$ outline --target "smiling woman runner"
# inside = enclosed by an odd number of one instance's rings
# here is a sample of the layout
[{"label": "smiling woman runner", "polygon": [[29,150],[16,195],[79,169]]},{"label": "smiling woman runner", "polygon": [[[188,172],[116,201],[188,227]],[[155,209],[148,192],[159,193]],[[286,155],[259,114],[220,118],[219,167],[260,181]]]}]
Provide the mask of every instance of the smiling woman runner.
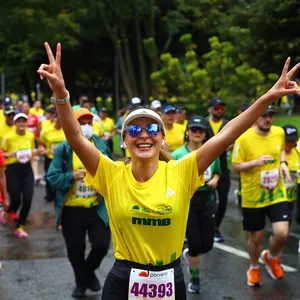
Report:
[{"label": "smiling woman runner", "polygon": [[189,209],[189,200],[197,189],[205,183],[203,173],[213,161],[247,129],[251,126],[260,115],[265,111],[269,104],[287,94],[298,93],[296,83],[289,80],[300,66],[299,63],[288,72],[290,59],[287,59],[280,78],[270,90],[256,101],[250,108],[227,124],[221,132],[212,138],[199,149],[188,154],[179,160],[160,161],[160,154],[164,143],[165,129],[162,121],[159,115],[151,110],[142,108],[133,111],[125,117],[121,132],[124,147],[127,147],[131,155],[131,163],[127,165],[122,162],[113,162],[105,156],[91,143],[82,135],[79,124],[73,114],[69,99],[69,93],[66,89],[60,65],[61,57],[61,44],[57,45],[55,58],[49,45],[45,43],[49,64],[42,64],[37,71],[40,75],[41,79],[46,78],[50,87],[54,94],[53,98],[64,132],[69,143],[83,163],[87,170],[86,180],[89,185],[103,195],[105,199],[109,216],[116,261],[106,279],[102,295],[102,299],[116,300],[150,298],[186,300],[186,293],[184,279],[180,259]]}]

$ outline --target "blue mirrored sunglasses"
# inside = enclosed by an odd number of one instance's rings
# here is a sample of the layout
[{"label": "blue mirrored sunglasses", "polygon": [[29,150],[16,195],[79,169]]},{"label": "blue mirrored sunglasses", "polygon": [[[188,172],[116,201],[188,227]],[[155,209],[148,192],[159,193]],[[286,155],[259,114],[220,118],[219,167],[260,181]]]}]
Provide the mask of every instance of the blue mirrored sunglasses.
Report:
[{"label": "blue mirrored sunglasses", "polygon": [[[127,126],[127,133],[133,138],[140,136],[144,127],[142,127],[138,125],[131,125]],[[146,131],[149,136],[154,137],[159,133],[161,129],[159,125],[157,124],[148,124],[145,128]]]}]

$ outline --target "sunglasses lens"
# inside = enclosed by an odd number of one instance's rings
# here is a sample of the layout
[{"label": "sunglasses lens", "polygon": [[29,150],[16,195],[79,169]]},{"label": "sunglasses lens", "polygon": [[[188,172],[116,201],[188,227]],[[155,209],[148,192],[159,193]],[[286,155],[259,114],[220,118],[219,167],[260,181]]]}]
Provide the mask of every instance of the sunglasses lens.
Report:
[{"label": "sunglasses lens", "polygon": [[151,136],[153,137],[157,135],[160,130],[160,126],[157,124],[149,124],[148,126],[147,124],[146,130],[150,137]]},{"label": "sunglasses lens", "polygon": [[216,106],[214,109],[218,111],[224,111],[224,106]]},{"label": "sunglasses lens", "polygon": [[140,126],[136,125],[130,125],[127,127],[127,131],[130,136],[134,138],[138,137],[140,134],[142,130],[142,128]]}]

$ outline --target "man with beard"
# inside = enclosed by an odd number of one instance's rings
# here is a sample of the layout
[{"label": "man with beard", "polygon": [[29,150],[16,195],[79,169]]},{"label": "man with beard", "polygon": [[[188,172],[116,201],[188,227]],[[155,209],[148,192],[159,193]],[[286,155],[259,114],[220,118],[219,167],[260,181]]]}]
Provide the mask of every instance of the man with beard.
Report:
[{"label": "man with beard", "polygon": [[[284,273],[278,258],[288,237],[289,224],[288,219],[288,206],[286,190],[283,179],[283,177],[290,179],[284,148],[285,139],[283,129],[272,125],[275,112],[274,108],[271,104],[256,122],[253,127],[249,129],[237,139],[234,145],[232,161],[234,170],[240,173],[241,179],[242,209],[244,230],[249,233],[247,244],[251,263],[247,273],[247,284],[250,286],[260,286],[260,271],[258,262],[260,255],[270,276],[274,279],[283,279]],[[265,250],[261,252],[261,245],[263,238],[266,221],[266,215],[272,224],[272,234],[269,240],[269,250]]]},{"label": "man with beard", "polygon": [[[221,167],[221,171],[222,173],[219,180],[217,189],[218,197],[218,205],[216,210],[215,223],[215,235],[214,240],[217,242],[224,242],[224,237],[221,233],[219,229],[227,208],[228,196],[229,191],[230,187],[230,172],[227,165],[227,152],[225,151],[219,156]],[[214,98],[209,101],[208,107],[209,115],[207,118],[209,124],[206,133],[207,140],[208,139],[217,134],[228,122],[228,120],[223,119],[224,112],[225,108],[225,103],[219,98]]]}]

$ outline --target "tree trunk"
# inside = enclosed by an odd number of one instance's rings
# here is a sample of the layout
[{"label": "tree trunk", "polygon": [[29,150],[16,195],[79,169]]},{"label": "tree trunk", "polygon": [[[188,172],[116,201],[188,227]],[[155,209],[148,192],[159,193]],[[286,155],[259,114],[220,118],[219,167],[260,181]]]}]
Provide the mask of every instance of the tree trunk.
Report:
[{"label": "tree trunk", "polygon": [[127,35],[124,29],[124,25],[121,24],[120,26],[121,36],[124,48],[123,46],[123,48],[125,56],[125,63],[130,82],[131,82],[132,90],[134,92],[135,96],[138,96],[138,92],[136,82],[136,77],[134,72],[130,49],[128,41]]},{"label": "tree trunk", "polygon": [[[149,35],[151,38],[152,36],[155,42],[155,34],[154,21],[155,17],[154,13],[155,5],[155,1],[153,0],[149,0],[149,16],[148,23]],[[150,78],[149,79],[149,83],[151,87],[151,93],[154,98],[157,98],[158,96],[158,90],[156,85],[152,82]],[[150,61],[151,67],[151,73],[157,71],[157,57],[156,55],[151,57],[151,63]]]},{"label": "tree trunk", "polygon": [[109,35],[113,43],[116,55],[117,55],[120,69],[121,79],[125,89],[127,96],[131,98],[135,95],[129,78],[125,63],[120,40],[119,41],[116,31],[117,30],[113,30],[108,23],[108,22],[105,15],[101,9],[100,10],[100,14],[102,18],[102,20]]},{"label": "tree trunk", "polygon": [[146,69],[143,52],[142,43],[141,33],[139,25],[139,21],[136,10],[135,8],[135,20],[136,38],[137,54],[139,62],[140,73],[141,79],[141,83],[142,93],[144,101],[145,101],[149,98],[148,85],[146,73]]}]

